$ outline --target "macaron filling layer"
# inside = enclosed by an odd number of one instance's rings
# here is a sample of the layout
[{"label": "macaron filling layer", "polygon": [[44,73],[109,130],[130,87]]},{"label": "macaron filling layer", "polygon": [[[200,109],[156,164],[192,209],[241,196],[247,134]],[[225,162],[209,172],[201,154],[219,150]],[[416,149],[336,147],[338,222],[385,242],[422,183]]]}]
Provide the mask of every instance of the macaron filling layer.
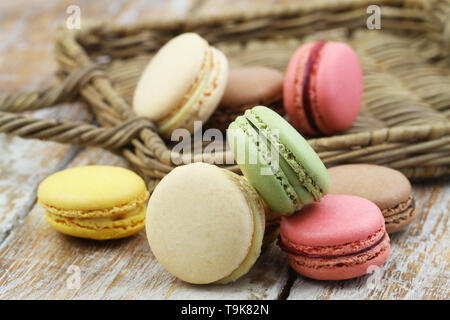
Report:
[{"label": "macaron filling layer", "polygon": [[334,258],[344,256],[348,256],[362,253],[379,244],[386,235],[385,229],[384,227],[379,229],[376,233],[364,240],[339,245],[329,246],[310,246],[297,244],[289,240],[281,234],[278,244],[283,250],[292,254],[313,258]]},{"label": "macaron filling layer", "polygon": [[258,152],[262,159],[270,168],[274,176],[279,182],[288,197],[292,202],[294,207],[298,208],[300,205],[299,197],[290,183],[287,177],[281,169],[275,170],[272,161],[272,157],[269,150],[271,150],[269,142],[265,143],[258,134],[257,128],[253,126],[251,122],[244,116],[239,116],[235,121],[239,128],[245,132],[252,143],[257,146]]},{"label": "macaron filling layer", "polygon": [[382,210],[382,212],[385,218],[386,227],[388,232],[393,232],[397,231],[396,227],[400,226],[401,227],[407,224],[414,219],[417,213],[415,201],[411,196],[406,202],[402,202],[396,207],[392,209],[388,209]]},{"label": "macaron filling layer", "polygon": [[83,210],[59,208],[48,204],[39,199],[38,202],[47,212],[61,216],[77,218],[81,217],[86,218],[91,218],[108,217],[122,215],[141,207],[149,197],[149,193],[146,191],[135,199],[127,203],[123,204],[118,204],[108,208],[101,209]]},{"label": "macaron filling layer", "polygon": [[183,100],[179,104],[177,107],[170,112],[164,117],[158,121],[158,129],[162,134],[167,131],[169,131],[176,122],[178,120],[187,114],[193,107],[199,98],[206,84],[207,84],[208,76],[211,70],[213,55],[211,47],[206,50],[203,63],[199,74],[196,78],[194,82],[184,96]]},{"label": "macaron filling layer", "polygon": [[[315,201],[319,201],[322,197],[323,193],[321,189],[309,175],[308,175],[306,170],[296,158],[295,156],[284,144],[280,143],[279,138],[277,138],[267,124],[255,113],[250,110],[245,111],[245,116],[250,123],[257,129],[259,133],[263,134],[266,139],[271,143],[269,144],[276,146],[276,149],[282,157],[295,173],[300,183],[313,197]],[[302,194],[297,194],[298,197],[302,198]]]},{"label": "macaron filling layer", "polygon": [[411,195],[407,200],[403,201],[393,208],[389,208],[381,210],[384,217],[389,217],[397,215],[402,214],[405,212],[415,208],[415,200],[414,200]]},{"label": "macaron filling layer", "polygon": [[327,41],[319,41],[312,47],[310,55],[307,61],[305,70],[304,74],[303,87],[301,88],[302,92],[302,102],[304,113],[305,111],[306,118],[310,126],[317,132],[322,133],[316,122],[314,117],[314,113],[312,109],[310,93],[311,80],[312,76],[312,70],[319,55],[320,50],[323,48]]},{"label": "macaron filling layer", "polygon": [[117,228],[129,228],[134,226],[132,225],[142,224],[142,228],[144,227],[143,222],[145,218],[146,208],[145,204],[140,207],[127,213],[112,217],[83,218],[68,217],[56,214],[51,213],[47,211],[46,216],[52,220],[57,223],[61,223],[69,225],[74,225],[84,229],[90,229],[95,230]]},{"label": "macaron filling layer", "polygon": [[45,217],[48,223],[55,229],[65,234],[77,237],[99,240],[103,240],[123,238],[135,234],[144,228],[145,224],[146,206],[145,205],[125,214],[108,218],[107,217],[87,218],[78,218],[63,216],[51,213],[47,211]]},{"label": "macaron filling layer", "polygon": [[161,134],[165,135],[177,127],[181,127],[188,126],[188,123],[181,123],[191,121],[191,119],[200,119],[199,115],[202,105],[204,105],[204,100],[211,96],[214,90],[218,88],[218,81],[220,73],[222,72],[224,59],[222,57],[222,53],[213,47],[208,47],[206,55],[199,75],[184,97],[184,98],[176,108],[158,122],[158,129]]},{"label": "macaron filling layer", "polygon": [[303,267],[318,269],[322,268],[329,269],[327,268],[346,267],[362,264],[365,264],[369,261],[375,259],[386,251],[390,249],[390,242],[389,237],[386,232],[381,240],[377,243],[369,248],[353,254],[335,257],[319,256],[309,256],[292,253],[288,253],[291,262]]},{"label": "macaron filling layer", "polygon": [[263,239],[265,226],[264,209],[263,203],[255,191],[244,178],[238,176],[226,171],[227,175],[235,182],[242,191],[253,215],[254,223],[254,227],[251,245],[249,248],[248,254],[238,267],[229,275],[217,281],[217,283],[224,284],[235,281],[236,280],[247,273],[254,264],[260,255]]}]

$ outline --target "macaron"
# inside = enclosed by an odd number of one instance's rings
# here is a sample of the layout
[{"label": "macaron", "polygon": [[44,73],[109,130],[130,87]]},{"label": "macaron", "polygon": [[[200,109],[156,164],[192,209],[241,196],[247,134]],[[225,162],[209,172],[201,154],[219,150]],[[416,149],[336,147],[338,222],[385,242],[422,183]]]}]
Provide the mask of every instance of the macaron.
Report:
[{"label": "macaron", "polygon": [[133,235],[145,227],[146,202],[149,196],[144,180],[134,172],[125,168],[109,166],[85,166],[63,170],[51,175],[42,181],[38,189],[38,202],[46,211],[46,219],[53,228],[65,234],[77,237],[101,240],[121,238]]},{"label": "macaron", "polygon": [[226,86],[228,75],[228,63],[226,57],[217,49],[209,45],[207,41],[195,33],[184,33],[170,40],[157,52],[144,71],[140,78],[134,93],[133,102],[133,108],[136,114],[148,118],[156,123],[160,134],[168,139],[174,129],[184,128],[193,134],[195,121],[205,122],[215,110],[222,96]]},{"label": "macaron", "polygon": [[151,250],[156,258],[169,273],[186,282],[196,284],[219,283],[228,283],[236,280],[247,273],[260,255],[264,232],[264,205],[254,188],[241,176],[208,163],[194,163],[177,167],[164,177],[154,190],[148,204],[146,219],[146,233]]},{"label": "macaron", "polygon": [[285,114],[282,104],[283,88],[283,74],[279,71],[272,68],[261,66],[243,66],[230,69],[226,88],[218,107],[207,123],[207,127],[212,128],[216,128],[224,132],[229,124],[238,116],[245,112],[245,110],[258,105],[267,105],[279,113]]},{"label": "macaron", "polygon": [[287,122],[275,112],[264,106],[257,106],[248,110],[241,116],[231,123],[227,131],[228,142],[234,153],[235,160],[242,172],[272,210],[280,214],[291,214],[298,210],[305,204],[320,200],[327,192],[330,185],[329,174],[319,157],[305,139]]},{"label": "macaron", "polygon": [[282,249],[288,254],[288,260],[292,268],[298,273],[309,278],[321,280],[343,280],[358,277],[371,272],[377,267],[381,266],[388,258],[390,251],[390,239],[385,229],[384,220],[380,210],[375,204],[368,200],[357,196],[347,195],[327,195],[318,203],[309,204],[300,211],[288,217],[283,217],[280,226],[280,239],[278,243]]},{"label": "macaron", "polygon": [[227,85],[225,91],[221,100],[220,105],[225,107],[234,108],[246,105],[250,105],[253,106],[262,104],[263,105],[269,104],[278,100],[282,99],[283,93],[283,74],[279,71],[275,69],[261,66],[243,66],[231,69],[229,73]]},{"label": "macaron", "polygon": [[359,196],[367,199],[375,203],[381,210],[385,219],[386,227],[387,232],[391,234],[405,228],[408,224],[414,220],[418,213],[412,193],[411,185],[408,179],[400,172],[394,169],[378,165],[364,164],[350,164],[332,167],[328,170],[331,180],[330,194],[346,194]]},{"label": "macaron", "polygon": [[325,135],[340,132],[350,128],[360,111],[362,101],[363,83],[362,67],[354,50],[348,45],[344,43],[327,41],[316,41],[302,46],[292,55],[285,74],[283,90],[284,107],[293,126],[303,134],[310,136]]}]

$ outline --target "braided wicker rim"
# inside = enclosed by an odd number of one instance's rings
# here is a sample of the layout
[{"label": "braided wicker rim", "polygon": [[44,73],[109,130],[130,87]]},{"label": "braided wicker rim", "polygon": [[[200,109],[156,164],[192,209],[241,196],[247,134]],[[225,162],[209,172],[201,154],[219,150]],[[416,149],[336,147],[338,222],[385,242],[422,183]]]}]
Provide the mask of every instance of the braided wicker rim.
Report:
[{"label": "braided wicker rim", "polygon": [[[358,162],[382,164],[401,170],[410,178],[435,177],[450,173],[450,92],[450,67],[448,60],[450,49],[450,0],[383,0],[347,0],[341,1],[322,0],[318,1],[300,1],[290,6],[283,6],[219,16],[190,17],[186,20],[152,22],[138,25],[118,26],[105,23],[90,23],[79,30],[58,29],[56,38],[55,53],[62,82],[56,86],[42,91],[0,95],[0,132],[27,138],[34,138],[86,146],[98,146],[118,152],[126,158],[146,180],[151,191],[160,180],[186,157],[206,161],[231,157],[229,151],[194,156],[174,154],[157,133],[153,123],[134,114],[130,106],[132,92],[142,69],[154,53],[173,36],[186,31],[197,32],[223,51],[230,59],[232,65],[259,63],[283,69],[293,50],[303,42],[322,38],[350,42],[356,49],[364,66],[365,82],[364,107],[361,115],[351,129],[345,134],[308,140],[327,166]],[[89,106],[100,126],[78,122],[38,119],[20,113],[82,99]],[[374,4],[382,6],[382,32],[377,34],[366,29],[367,7]],[[240,170],[234,165],[223,166],[234,171]]]}]

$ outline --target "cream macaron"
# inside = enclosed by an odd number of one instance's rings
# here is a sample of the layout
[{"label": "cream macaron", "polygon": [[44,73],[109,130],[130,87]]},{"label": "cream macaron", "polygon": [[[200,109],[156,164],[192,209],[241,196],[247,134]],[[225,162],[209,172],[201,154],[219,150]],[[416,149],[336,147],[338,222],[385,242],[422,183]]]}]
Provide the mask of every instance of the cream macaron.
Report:
[{"label": "cream macaron", "polygon": [[172,131],[178,128],[185,128],[192,134],[194,130],[194,121],[206,122],[218,105],[226,87],[228,76],[228,63],[226,57],[217,49],[209,45],[207,41],[195,33],[184,33],[172,39],[163,46],[152,59],[144,71],[135,90],[133,100],[133,108],[137,115],[146,117],[153,121],[157,124],[159,133],[169,139]]},{"label": "cream macaron", "polygon": [[248,272],[260,255],[265,225],[264,206],[260,197],[244,177],[213,165],[202,163],[194,163],[176,168],[163,178],[153,192],[148,204],[146,219],[146,231],[151,250],[156,258],[168,272],[184,281],[195,284],[220,283],[233,282]]}]

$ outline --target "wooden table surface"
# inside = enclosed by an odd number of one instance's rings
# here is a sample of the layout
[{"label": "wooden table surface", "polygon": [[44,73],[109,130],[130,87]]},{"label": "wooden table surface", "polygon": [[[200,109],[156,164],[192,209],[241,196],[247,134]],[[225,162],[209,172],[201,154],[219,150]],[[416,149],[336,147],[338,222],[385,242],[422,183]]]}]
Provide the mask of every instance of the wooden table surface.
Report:
[{"label": "wooden table surface", "polygon": [[[222,299],[450,299],[450,237],[449,226],[450,186],[448,178],[414,184],[413,191],[419,211],[418,219],[404,231],[391,237],[392,253],[387,263],[371,275],[348,281],[320,282],[297,276],[288,267],[285,255],[274,245],[266,250],[248,275],[230,285],[216,285],[196,286],[179,281],[165,271],[154,258],[147,243],[144,230],[132,238],[101,242],[78,239],[62,235],[49,227],[44,218],[44,211],[36,202],[36,191],[39,184],[49,174],[68,167],[92,164],[128,165],[122,158],[97,148],[80,148],[54,143],[23,139],[0,134],[0,299]],[[75,4],[80,6],[82,18],[106,19],[124,24],[156,18],[181,18],[189,14],[219,13],[228,10],[247,10],[252,6],[285,2],[290,0],[200,1],[149,1],[141,0],[57,1],[5,0],[0,2],[0,89],[3,93],[42,88],[54,83],[56,66],[52,53],[54,30],[65,22],[67,6]],[[93,118],[81,104],[71,104],[34,112],[35,116],[42,117],[89,121]],[[74,275],[79,275],[79,285],[74,285]]]}]

